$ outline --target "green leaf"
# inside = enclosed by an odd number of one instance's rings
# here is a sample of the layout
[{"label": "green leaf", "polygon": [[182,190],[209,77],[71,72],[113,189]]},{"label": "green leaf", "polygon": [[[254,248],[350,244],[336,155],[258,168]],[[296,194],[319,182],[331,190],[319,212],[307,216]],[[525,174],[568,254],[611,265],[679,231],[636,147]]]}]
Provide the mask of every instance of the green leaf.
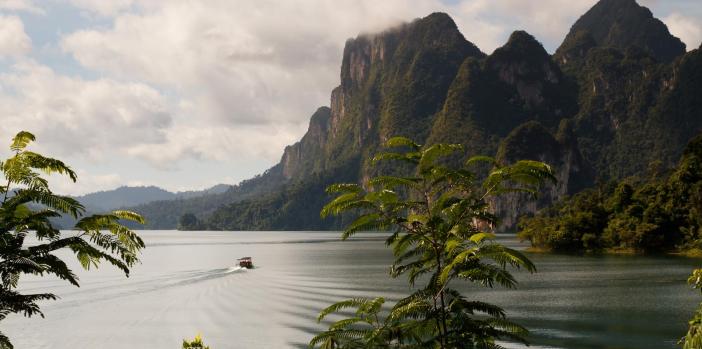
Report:
[{"label": "green leaf", "polygon": [[420,172],[426,171],[433,167],[438,159],[446,156],[451,155],[457,152],[463,151],[463,146],[459,144],[435,144],[426,149],[421,152],[421,158],[419,162],[419,168]]},{"label": "green leaf", "polygon": [[45,157],[39,154],[27,151],[23,151],[20,155],[28,166],[42,171],[48,174],[57,173],[68,176],[73,182],[77,182],[77,176],[74,171],[60,160]]},{"label": "green leaf", "polygon": [[378,176],[369,180],[369,184],[373,186],[383,186],[387,188],[404,187],[414,188],[418,188],[422,178],[408,177],[382,176]]},{"label": "green leaf", "polygon": [[374,213],[363,215],[356,219],[343,231],[342,236],[342,240],[346,240],[351,236],[360,231],[366,231],[379,230],[385,227],[386,223],[379,218],[381,218],[380,214]]},{"label": "green leaf", "polygon": [[485,163],[491,165],[497,165],[497,164],[496,160],[492,157],[486,156],[474,156],[465,161],[466,166],[471,166],[476,165],[481,163]]},{"label": "green leaf", "polygon": [[380,161],[389,160],[395,160],[407,162],[414,164],[418,163],[420,156],[419,152],[400,153],[390,152],[378,153],[372,160],[372,163],[375,164]]},{"label": "green leaf", "polygon": [[357,184],[342,183],[338,184],[335,184],[331,185],[326,188],[326,192],[330,194],[337,193],[347,193],[351,192],[354,193],[358,193],[362,191],[362,187]]},{"label": "green leaf", "polygon": [[115,210],[110,213],[120,219],[128,220],[136,222],[140,224],[144,224],[146,223],[144,218],[140,215],[134,212],[125,210]]},{"label": "green leaf", "polygon": [[36,139],[32,133],[25,131],[20,131],[12,140],[10,147],[11,151],[20,151],[26,148],[27,145],[32,142]]},{"label": "green leaf", "polygon": [[476,244],[480,244],[485,240],[492,240],[496,238],[496,235],[492,233],[482,232],[474,234],[470,237],[470,241]]},{"label": "green leaf", "polygon": [[393,137],[388,140],[385,144],[386,147],[400,147],[404,146],[412,148],[414,150],[418,150],[421,146],[408,138],[397,136],[398,137]]}]

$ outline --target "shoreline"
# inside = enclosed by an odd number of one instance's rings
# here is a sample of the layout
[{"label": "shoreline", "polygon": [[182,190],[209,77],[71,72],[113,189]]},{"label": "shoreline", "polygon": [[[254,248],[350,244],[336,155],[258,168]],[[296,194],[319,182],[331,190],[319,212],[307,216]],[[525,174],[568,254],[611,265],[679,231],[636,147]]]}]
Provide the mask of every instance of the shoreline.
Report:
[{"label": "shoreline", "polygon": [[579,252],[555,252],[552,248],[536,246],[531,246],[523,250],[528,253],[541,254],[553,254],[576,255],[590,256],[605,255],[634,256],[671,256],[695,259],[702,259],[702,249],[696,248],[676,250],[657,253],[647,253],[638,251],[632,248],[609,248],[595,251],[591,250]]}]

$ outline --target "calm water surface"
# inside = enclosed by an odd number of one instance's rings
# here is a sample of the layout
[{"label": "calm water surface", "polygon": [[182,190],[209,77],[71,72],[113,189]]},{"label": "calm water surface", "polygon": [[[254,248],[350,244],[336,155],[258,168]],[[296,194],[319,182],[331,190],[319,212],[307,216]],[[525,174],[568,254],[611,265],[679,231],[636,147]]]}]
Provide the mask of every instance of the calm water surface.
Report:
[{"label": "calm water surface", "polygon": [[[2,323],[2,331],[11,337],[17,348],[179,348],[182,338],[201,333],[212,349],[235,348],[303,348],[313,334],[323,327],[314,321],[318,311],[333,302],[353,296],[384,296],[395,300],[409,292],[403,279],[395,280],[386,277],[391,256],[378,234],[364,234],[345,242],[338,241],[338,233],[318,232],[197,232],[149,231],[141,233],[147,244],[142,260],[127,280],[116,270],[107,267],[91,272],[78,271],[82,286],[78,289],[58,280],[25,278],[22,283],[25,290],[36,292],[52,291],[62,298],[57,301],[43,303],[44,319],[13,316]],[[677,339],[684,333],[687,320],[700,300],[698,295],[684,284],[692,268],[702,265],[702,261],[676,258],[630,257],[583,257],[531,254],[539,270],[537,274],[518,273],[520,288],[516,290],[465,288],[466,294],[504,306],[511,317],[531,329],[532,348],[619,348],[646,349],[675,348]],[[252,255],[257,269],[241,270],[235,267],[235,258]],[[503,243],[520,247],[513,238],[500,238]]]}]

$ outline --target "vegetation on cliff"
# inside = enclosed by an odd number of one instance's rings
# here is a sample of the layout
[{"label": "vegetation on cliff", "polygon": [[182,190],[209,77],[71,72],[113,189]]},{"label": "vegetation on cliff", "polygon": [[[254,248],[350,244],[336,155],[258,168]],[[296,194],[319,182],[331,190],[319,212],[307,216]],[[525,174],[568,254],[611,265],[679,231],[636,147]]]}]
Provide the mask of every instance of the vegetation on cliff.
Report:
[{"label": "vegetation on cliff", "polygon": [[566,39],[569,45],[558,50],[557,55],[562,57],[564,52],[573,53],[573,49],[582,47],[571,43],[591,41],[598,46],[624,49],[634,46],[644,50],[653,57],[661,61],[671,61],[685,53],[685,44],[679,39],[671,35],[664,23],[653,16],[650,10],[641,6],[634,0],[601,0],[586,13],[580,17],[572,27]]},{"label": "vegetation on cliff", "polygon": [[702,248],[702,134],[689,143],[677,167],[669,173],[662,173],[654,163],[647,178],[629,178],[584,191],[543,210],[532,217],[524,217],[519,224],[519,237],[530,241],[532,246],[560,251],[598,251],[606,249],[622,249],[643,252],[666,252],[684,249]]}]

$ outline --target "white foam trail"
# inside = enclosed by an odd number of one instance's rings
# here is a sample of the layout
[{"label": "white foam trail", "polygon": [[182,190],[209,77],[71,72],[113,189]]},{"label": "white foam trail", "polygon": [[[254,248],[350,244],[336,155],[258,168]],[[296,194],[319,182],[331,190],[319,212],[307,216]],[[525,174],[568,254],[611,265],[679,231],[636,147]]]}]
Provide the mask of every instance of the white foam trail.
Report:
[{"label": "white foam trail", "polygon": [[240,266],[232,266],[228,268],[223,272],[226,274],[235,272],[240,271],[244,271],[247,269]]}]

